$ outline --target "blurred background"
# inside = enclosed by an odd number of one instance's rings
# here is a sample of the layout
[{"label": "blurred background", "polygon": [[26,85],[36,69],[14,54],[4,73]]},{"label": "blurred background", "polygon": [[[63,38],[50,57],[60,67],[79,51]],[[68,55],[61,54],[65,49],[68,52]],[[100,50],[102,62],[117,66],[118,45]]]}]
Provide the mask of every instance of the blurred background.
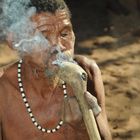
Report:
[{"label": "blurred background", "polygon": [[67,0],[67,4],[68,4],[72,13],[72,18],[73,26],[76,36],[76,41],[75,52],[86,56],[95,60],[99,66],[101,70],[105,87],[106,99],[106,107],[110,126],[113,137],[113,140],[140,140],[140,0],[76,0]]},{"label": "blurred background", "polygon": [[[140,103],[140,0],[75,0],[66,0],[72,14],[72,20],[73,26],[76,36],[75,53],[84,55],[90,58],[95,60],[99,66],[101,70],[104,83],[105,87],[106,101],[106,107],[110,126],[113,137],[113,140],[140,140]],[[14,62],[18,59],[16,53],[12,51],[7,47],[1,43],[0,48],[0,67],[2,68],[8,62]]]}]

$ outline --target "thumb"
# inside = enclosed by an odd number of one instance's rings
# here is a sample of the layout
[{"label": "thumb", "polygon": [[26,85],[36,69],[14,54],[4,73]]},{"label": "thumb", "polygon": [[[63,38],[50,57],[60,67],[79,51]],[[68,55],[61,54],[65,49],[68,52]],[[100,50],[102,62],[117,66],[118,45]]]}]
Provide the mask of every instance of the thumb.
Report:
[{"label": "thumb", "polygon": [[95,104],[98,104],[97,101],[96,97],[92,95],[92,94],[87,91],[85,93],[85,97],[87,101],[91,107],[94,107]]},{"label": "thumb", "polygon": [[87,91],[85,93],[85,97],[88,103],[92,109],[94,115],[97,116],[98,116],[98,115],[101,111],[101,107],[98,105],[96,97],[95,97],[90,93]]}]

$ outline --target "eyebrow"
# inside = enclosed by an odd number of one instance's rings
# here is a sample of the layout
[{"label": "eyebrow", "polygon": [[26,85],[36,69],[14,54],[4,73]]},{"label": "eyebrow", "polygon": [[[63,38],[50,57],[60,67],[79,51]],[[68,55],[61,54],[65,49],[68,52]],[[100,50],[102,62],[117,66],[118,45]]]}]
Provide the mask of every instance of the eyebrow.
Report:
[{"label": "eyebrow", "polygon": [[[65,25],[65,24],[61,27],[59,31],[61,32],[65,30],[69,30],[68,31],[72,30],[72,24],[70,23],[68,24]],[[41,31],[43,33],[51,31],[57,29],[51,24],[47,24],[48,27],[45,29],[47,30]],[[57,25],[60,26],[58,28],[61,26]]]},{"label": "eyebrow", "polygon": [[61,31],[66,30],[71,30],[72,29],[72,25],[70,24],[66,25],[64,25],[61,30]]}]

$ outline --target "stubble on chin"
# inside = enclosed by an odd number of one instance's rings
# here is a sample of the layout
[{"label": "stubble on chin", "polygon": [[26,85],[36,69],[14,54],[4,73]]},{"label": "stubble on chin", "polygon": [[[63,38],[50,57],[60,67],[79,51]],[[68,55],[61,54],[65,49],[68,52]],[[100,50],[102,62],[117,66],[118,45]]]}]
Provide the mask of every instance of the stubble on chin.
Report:
[{"label": "stubble on chin", "polygon": [[59,67],[53,64],[54,59],[52,59],[51,57],[47,59],[45,63],[45,74],[47,79],[51,82],[56,82],[56,79],[58,79],[58,75]]},{"label": "stubble on chin", "polygon": [[56,69],[56,68],[52,70],[53,69],[50,69],[46,68],[45,73],[45,75],[50,84],[53,85],[54,88],[57,84],[58,86],[58,84],[60,80],[60,78],[58,76],[58,69]]}]

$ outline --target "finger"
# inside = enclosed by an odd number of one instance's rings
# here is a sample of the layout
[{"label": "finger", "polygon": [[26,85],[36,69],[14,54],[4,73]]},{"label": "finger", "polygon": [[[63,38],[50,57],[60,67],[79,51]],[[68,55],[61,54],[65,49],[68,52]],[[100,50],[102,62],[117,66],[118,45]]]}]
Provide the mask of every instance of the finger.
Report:
[{"label": "finger", "polygon": [[93,108],[92,109],[94,116],[98,116],[101,112],[102,111],[100,106],[97,106]]},{"label": "finger", "polygon": [[99,115],[101,111],[101,107],[98,105],[97,100],[96,98],[87,91],[86,93],[85,91],[85,96],[87,100],[87,101],[92,109],[94,115],[97,116]]},{"label": "finger", "polygon": [[101,106],[102,107],[106,106],[105,105],[105,96],[103,83],[102,79],[101,72],[98,67],[97,64],[93,64],[91,68],[91,72],[93,76],[92,78],[94,85],[95,94],[98,100],[98,102]]},{"label": "finger", "polygon": [[86,99],[90,106],[92,107],[96,106],[94,105],[97,104],[97,100],[96,97],[95,97],[90,93],[87,91],[86,90],[85,95]]},{"label": "finger", "polygon": [[92,78],[92,75],[89,69],[86,67],[85,70],[88,75],[88,77],[91,81]]}]

